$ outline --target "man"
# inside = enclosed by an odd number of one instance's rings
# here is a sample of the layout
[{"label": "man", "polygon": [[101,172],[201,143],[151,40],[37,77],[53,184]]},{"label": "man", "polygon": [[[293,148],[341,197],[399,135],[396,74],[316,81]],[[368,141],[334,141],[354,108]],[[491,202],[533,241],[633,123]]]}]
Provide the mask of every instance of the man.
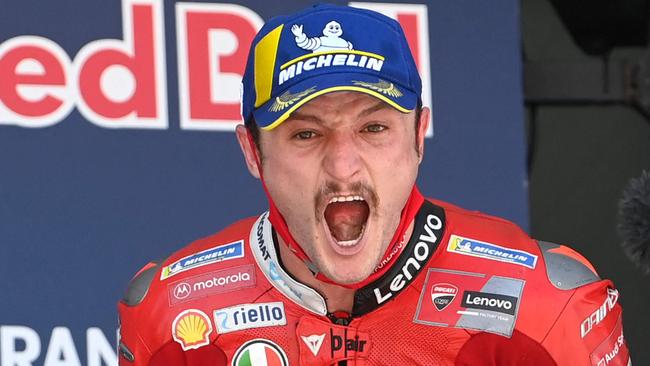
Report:
[{"label": "man", "polygon": [[268,21],[253,41],[243,82],[243,116],[246,123],[235,131],[250,173],[261,180],[269,199],[270,209],[258,217],[243,220],[210,237],[197,241],[159,263],[150,263],[136,275],[119,307],[121,323],[120,365],[503,365],[628,365],[629,357],[622,331],[618,292],[609,281],[601,280],[587,260],[567,247],[534,241],[512,223],[422,197],[415,184],[430,112],[420,104],[421,82],[401,28],[395,21],[367,10],[325,5]]}]

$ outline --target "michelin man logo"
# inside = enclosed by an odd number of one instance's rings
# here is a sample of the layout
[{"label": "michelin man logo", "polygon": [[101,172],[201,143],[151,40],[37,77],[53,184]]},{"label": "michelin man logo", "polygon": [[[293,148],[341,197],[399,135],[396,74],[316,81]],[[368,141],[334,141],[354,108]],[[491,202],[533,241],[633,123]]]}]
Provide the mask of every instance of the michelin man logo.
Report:
[{"label": "michelin man logo", "polygon": [[291,30],[294,35],[297,46],[303,49],[313,51],[314,53],[328,51],[345,49],[350,50],[354,49],[352,43],[342,38],[343,31],[340,24],[335,21],[331,21],[326,24],[323,30],[323,36],[308,38],[303,32],[303,25],[294,24],[291,29]]},{"label": "michelin man logo", "polygon": [[[347,40],[343,38],[343,29],[337,21],[330,21],[324,27],[322,36],[314,37],[309,37],[304,33],[302,24],[295,24],[291,26],[291,31],[295,37],[295,43],[301,49],[313,52],[306,55],[302,54],[293,59],[283,63],[280,67],[277,79],[277,85],[281,85],[297,76],[310,73],[317,69],[334,67],[361,68],[377,73],[381,72],[385,59],[383,55],[374,53],[370,50],[357,51],[353,49],[353,44]],[[309,89],[298,92],[291,92],[285,89],[285,94],[281,95],[271,107],[270,111],[277,112],[282,110],[295,103],[314,90]],[[378,89],[384,88],[384,84],[372,85],[372,89],[385,93],[387,92]],[[391,93],[400,93],[402,92],[391,90]]]}]

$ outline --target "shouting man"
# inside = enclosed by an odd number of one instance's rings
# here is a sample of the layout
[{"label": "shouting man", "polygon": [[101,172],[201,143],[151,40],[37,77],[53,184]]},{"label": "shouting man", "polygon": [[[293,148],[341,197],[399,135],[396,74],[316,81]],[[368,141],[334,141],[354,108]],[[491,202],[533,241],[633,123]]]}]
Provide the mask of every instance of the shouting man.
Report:
[{"label": "shouting man", "polygon": [[421,81],[402,30],[397,22],[375,12],[347,7],[325,5],[270,20],[253,40],[243,81],[243,116],[245,123],[235,131],[249,172],[261,181],[269,200],[269,211],[236,223],[215,235],[195,242],[158,263],[150,263],[136,275],[120,305],[120,365],[230,365],[235,366],[286,365],[468,365],[569,365],[574,366],[629,365],[629,355],[623,335],[619,293],[608,280],[601,280],[589,262],[568,247],[533,240],[513,223],[422,197],[415,183],[422,158],[430,111],[421,105]]}]

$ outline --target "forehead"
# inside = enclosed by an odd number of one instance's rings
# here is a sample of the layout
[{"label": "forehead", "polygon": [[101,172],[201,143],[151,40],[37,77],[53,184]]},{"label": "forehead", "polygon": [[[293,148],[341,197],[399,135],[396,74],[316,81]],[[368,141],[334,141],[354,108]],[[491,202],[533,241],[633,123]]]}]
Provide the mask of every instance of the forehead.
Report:
[{"label": "forehead", "polygon": [[294,116],[299,116],[305,113],[312,113],[325,114],[329,113],[344,114],[357,114],[365,112],[372,112],[376,110],[388,109],[395,112],[400,113],[386,103],[377,98],[371,96],[367,94],[353,91],[338,91],[324,94],[313,99],[306,103],[294,112],[289,118],[294,118]]}]

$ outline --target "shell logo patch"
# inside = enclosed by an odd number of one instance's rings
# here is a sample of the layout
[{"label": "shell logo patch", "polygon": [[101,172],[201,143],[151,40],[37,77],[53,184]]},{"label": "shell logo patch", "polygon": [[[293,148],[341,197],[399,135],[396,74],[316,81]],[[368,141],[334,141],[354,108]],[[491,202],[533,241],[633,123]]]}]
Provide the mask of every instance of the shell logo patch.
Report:
[{"label": "shell logo patch", "polygon": [[209,317],[202,311],[194,309],[188,309],[178,314],[172,325],[172,334],[175,341],[181,344],[183,350],[196,349],[209,344],[209,336],[213,329]]},{"label": "shell logo patch", "polygon": [[271,341],[266,339],[254,339],[243,344],[236,352],[232,362],[232,366],[288,366],[288,360],[286,354],[278,345]]}]

